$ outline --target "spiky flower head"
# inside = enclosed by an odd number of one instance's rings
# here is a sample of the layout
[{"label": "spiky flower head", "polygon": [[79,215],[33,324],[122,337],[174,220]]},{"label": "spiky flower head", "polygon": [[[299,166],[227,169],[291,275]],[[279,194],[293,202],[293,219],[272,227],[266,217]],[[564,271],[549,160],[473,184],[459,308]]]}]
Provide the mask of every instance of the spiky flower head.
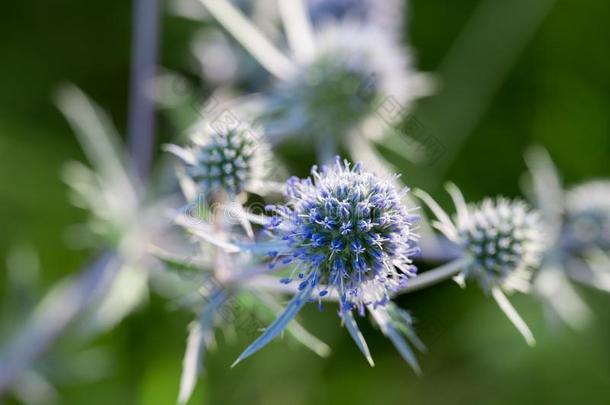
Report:
[{"label": "spiky flower head", "polygon": [[432,209],[439,220],[436,225],[446,237],[460,247],[466,256],[471,259],[463,273],[464,278],[475,278],[486,291],[498,286],[507,291],[518,290],[524,292],[528,290],[532,272],[539,264],[544,247],[544,235],[542,222],[539,213],[520,200],[511,200],[502,197],[488,198],[477,204],[466,204],[463,196],[455,185],[449,183],[447,187],[456,207],[456,214],[451,218],[424,192],[418,189],[418,195]]},{"label": "spiky flower head", "polygon": [[[301,281],[300,289],[315,287],[322,297],[333,290],[338,293],[344,309],[356,308],[362,313],[367,305],[384,305],[389,299],[391,292],[405,283],[408,277],[413,276],[416,270],[410,261],[416,250],[415,217],[402,203],[402,198],[408,190],[398,190],[390,179],[383,179],[365,170],[359,162],[353,166],[337,157],[335,163],[318,169],[312,168],[311,177],[304,179],[292,178],[288,183],[286,194],[288,201],[286,205],[272,207],[276,215],[270,228],[273,234],[285,244],[285,249],[273,253],[274,261],[280,260],[284,263],[296,262],[296,273]],[[289,276],[284,282],[293,281]]]},{"label": "spiky flower head", "polygon": [[468,206],[468,216],[457,220],[458,233],[462,248],[468,252],[474,259],[468,274],[478,278],[484,286],[501,285],[507,289],[527,289],[526,285],[531,276],[531,272],[539,263],[541,253],[542,239],[540,217],[523,202],[518,200],[512,201],[501,197],[494,199],[485,199],[480,204]]},{"label": "spiky flower head", "polygon": [[353,21],[342,21],[322,27],[316,36],[316,52],[311,59],[300,64],[292,77],[278,85],[273,95],[265,117],[272,131],[302,133],[311,136],[315,134],[332,137],[343,137],[351,130],[369,118],[373,117],[380,100],[390,96],[403,108],[415,97],[409,55],[389,36],[374,25],[358,23]]},{"label": "spiky flower head", "polygon": [[598,180],[589,182],[576,186],[567,192],[566,199],[567,232],[571,242],[580,246],[589,245],[596,245],[602,248],[610,248],[610,181]]},{"label": "spiky flower head", "polygon": [[170,149],[184,160],[187,165],[187,174],[200,186],[202,191],[209,195],[223,190],[230,195],[236,195],[247,190],[255,183],[259,182],[265,177],[270,156],[268,147],[261,134],[243,124],[238,126],[217,128],[207,128],[192,138],[192,145],[185,149],[174,147]]}]

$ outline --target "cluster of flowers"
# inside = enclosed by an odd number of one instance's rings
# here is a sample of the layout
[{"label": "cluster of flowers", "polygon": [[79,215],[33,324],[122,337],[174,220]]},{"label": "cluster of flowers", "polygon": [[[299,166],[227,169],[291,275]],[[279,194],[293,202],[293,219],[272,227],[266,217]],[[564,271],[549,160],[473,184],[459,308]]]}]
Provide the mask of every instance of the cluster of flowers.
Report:
[{"label": "cluster of flowers", "polygon": [[[212,16],[268,71],[256,97],[243,97],[230,103],[232,111],[246,114],[254,124],[219,125],[206,116],[196,126],[186,146],[169,145],[166,149],[181,159],[176,171],[185,206],[172,211],[173,222],[185,229],[188,239],[146,237],[146,252],[178,277],[154,273],[164,281],[153,283],[173,296],[181,292],[180,305],[192,309],[197,317],[190,329],[179,400],[186,402],[194,386],[203,351],[212,343],[216,326],[231,327],[219,313],[236,296],[247,310],[257,312],[261,306],[276,317],[239,357],[236,363],[258,351],[285,330],[317,354],[326,355],[329,348],[299,325],[294,318],[308,302],[337,301],[340,320],[371,366],[374,362],[356,320],[368,315],[416,372],[420,369],[412,347],[426,349],[415,333],[412,317],[392,301],[394,297],[453,277],[461,285],[474,280],[489,294],[530,345],[535,343],[530,330],[506,297],[514,292],[534,294],[571,326],[581,326],[589,311],[570,286],[570,279],[610,291],[610,274],[605,270],[610,262],[610,181],[595,181],[564,191],[549,157],[539,149],[527,156],[531,171],[530,203],[497,196],[470,205],[453,183],[446,186],[455,206],[455,215],[447,214],[425,191],[408,189],[377,152],[373,144],[387,136],[387,125],[373,112],[380,101],[391,95],[400,105],[404,117],[413,100],[429,91],[429,79],[413,70],[411,59],[394,30],[384,30],[385,25],[400,27],[400,21],[387,19],[405,14],[391,1],[296,1],[278,13],[284,24],[291,57],[286,56],[234,6],[225,0],[200,0]],[[269,151],[289,138],[315,143],[320,166],[313,166],[308,178],[291,177],[281,186],[275,182],[282,172]],[[134,247],[126,242],[142,239],[150,210],[135,200],[116,226],[126,228],[125,221],[136,224],[119,245],[126,251]],[[438,267],[418,274],[415,263],[442,256],[447,260]],[[272,202],[261,215],[248,209],[252,197]],[[416,201],[424,204],[437,219],[430,221]],[[293,297],[283,309],[278,301],[286,293]],[[154,226],[155,235],[169,233],[167,226]],[[337,157],[338,150],[346,151],[355,162]],[[208,43],[198,47],[204,54],[217,45]],[[200,288],[214,278],[213,288]],[[93,208],[101,203],[90,195]],[[145,255],[140,242],[137,256]],[[204,73],[215,70],[203,65]],[[194,213],[193,206],[206,208]]]}]

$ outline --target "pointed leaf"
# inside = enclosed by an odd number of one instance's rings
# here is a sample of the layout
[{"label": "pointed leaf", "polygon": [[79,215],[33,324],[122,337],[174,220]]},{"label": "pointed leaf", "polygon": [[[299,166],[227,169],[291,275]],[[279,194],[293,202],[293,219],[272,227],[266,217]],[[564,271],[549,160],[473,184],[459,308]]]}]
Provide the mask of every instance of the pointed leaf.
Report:
[{"label": "pointed leaf", "polygon": [[196,385],[197,379],[203,367],[203,358],[205,351],[204,349],[209,346],[213,339],[214,318],[217,310],[226,300],[226,295],[222,290],[218,290],[212,295],[212,299],[199,318],[197,322],[193,322],[189,327],[189,334],[187,340],[187,346],[184,358],[178,400],[178,404],[185,404],[189,400]]},{"label": "pointed leaf", "polygon": [[530,346],[535,346],[535,340],[532,333],[527,325],[509,301],[501,290],[497,287],[493,287],[491,290],[493,298],[495,299],[501,309],[526,340],[527,344]]},{"label": "pointed leaf", "polygon": [[279,51],[260,31],[255,25],[244,16],[242,12],[226,0],[200,0],[207,9],[230,34],[266,69],[272,74],[281,79],[288,77],[293,72],[295,67],[292,61]]},{"label": "pointed leaf", "polygon": [[551,263],[541,269],[535,280],[535,291],[543,300],[551,312],[557,316],[564,322],[573,329],[577,331],[582,331],[591,324],[593,317],[592,311],[579,295],[570,282],[565,273],[561,263]]},{"label": "pointed leaf", "polygon": [[[321,357],[328,357],[331,351],[330,347],[325,343],[312,334],[299,323],[295,320],[294,320],[288,324],[287,331],[298,341],[306,347]],[[257,296],[269,310],[277,316],[282,310],[281,306],[275,301],[274,297],[268,294],[258,293]]]},{"label": "pointed leaf", "polygon": [[562,184],[559,174],[548,152],[541,146],[534,146],[528,150],[525,156],[526,163],[531,173],[532,181],[533,193],[532,197],[536,204],[548,221],[547,225],[553,227],[554,237],[558,237],[558,226],[561,222],[561,217],[563,210],[562,202],[565,200]]},{"label": "pointed leaf", "polygon": [[414,192],[415,196],[419,198],[423,202],[424,202],[433,213],[442,226],[442,229],[446,235],[448,239],[453,240],[458,240],[458,232],[455,226],[449,216],[436,202],[429,194],[420,189],[415,189]]},{"label": "pointed leaf", "polygon": [[105,113],[79,89],[73,85],[64,85],[56,95],[56,104],[73,128],[84,151],[89,159],[105,181],[116,186],[126,206],[134,206],[137,200],[134,188],[126,169],[125,157],[122,152],[120,138],[109,118]]},{"label": "pointed leaf", "polygon": [[306,347],[315,353],[319,356],[325,358],[329,356],[331,352],[330,347],[325,343],[312,334],[299,323],[294,319],[287,327],[288,332],[297,340]]},{"label": "pointed leaf", "polygon": [[286,328],[288,324],[297,314],[307,301],[314,287],[310,283],[292,299],[282,314],[266,329],[264,333],[251,344],[238,358],[233,364],[232,368],[241,361],[250,356],[265,346]]},{"label": "pointed leaf", "polygon": [[413,319],[410,314],[406,311],[397,307],[396,305],[392,304],[400,318],[399,320],[395,321],[397,323],[397,327],[403,334],[416,348],[418,350],[422,352],[426,352],[427,348],[415,332],[413,326]]},{"label": "pointed leaf", "polygon": [[354,341],[369,363],[373,368],[374,362],[371,355],[365,340],[362,334],[359,329],[351,311],[347,310],[341,312],[341,316],[347,329],[351,336]]},{"label": "pointed leaf", "polygon": [[369,306],[368,308],[373,317],[386,337],[390,339],[403,358],[413,369],[418,375],[421,374],[421,369],[415,356],[408,344],[402,336],[399,331],[395,329],[391,322],[391,317],[385,308],[373,308]]},{"label": "pointed leaf", "polygon": [[421,374],[421,369],[415,356],[413,352],[406,341],[401,335],[392,325],[388,324],[385,331],[386,336],[390,339],[403,358],[413,369],[418,375]]},{"label": "pointed leaf", "polygon": [[200,323],[196,322],[190,325],[188,338],[187,339],[187,346],[184,357],[178,400],[179,404],[185,404],[191,396],[196,384],[197,378],[200,372],[203,354],[203,335]]}]

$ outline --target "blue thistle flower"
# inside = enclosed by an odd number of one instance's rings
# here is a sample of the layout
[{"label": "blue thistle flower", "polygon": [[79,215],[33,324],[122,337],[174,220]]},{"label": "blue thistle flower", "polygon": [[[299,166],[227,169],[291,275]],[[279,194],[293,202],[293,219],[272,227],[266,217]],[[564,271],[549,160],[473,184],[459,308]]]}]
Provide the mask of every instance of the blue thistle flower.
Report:
[{"label": "blue thistle flower", "polygon": [[[310,177],[305,179],[292,178],[288,181],[286,193],[287,204],[273,207],[276,219],[269,228],[270,233],[284,248],[273,252],[273,263],[294,263],[293,275],[281,281],[287,283],[298,280],[298,292],[284,312],[236,361],[242,360],[257,351],[277,335],[308,301],[330,294],[337,296],[340,303],[340,315],[347,329],[371,364],[372,360],[352,314],[354,308],[362,316],[368,308],[383,329],[395,342],[399,341],[399,335],[390,324],[391,319],[385,310],[392,293],[404,285],[409,277],[415,276],[416,270],[410,258],[417,252],[414,224],[417,218],[400,202],[407,190],[397,190],[391,180],[385,180],[363,169],[359,162],[353,166],[337,157],[335,163],[319,170],[314,165]],[[413,356],[407,359],[413,365]]]},{"label": "blue thistle flower", "polygon": [[542,226],[539,215],[535,211],[531,211],[523,201],[511,201],[501,197],[494,199],[486,199],[478,205],[470,207],[469,216],[458,222],[458,234],[462,248],[468,252],[474,259],[473,263],[467,271],[467,275],[476,276],[485,287],[501,284],[507,289],[520,289],[521,282],[529,282],[531,271],[539,265],[542,253]]},{"label": "blue thistle flower", "polygon": [[438,220],[436,227],[451,241],[461,248],[463,256],[469,259],[464,266],[464,270],[456,279],[461,285],[465,279],[475,278],[486,292],[490,292],[501,308],[522,334],[530,345],[534,345],[534,339],[529,329],[511,305],[503,292],[529,292],[532,274],[540,265],[545,247],[544,227],[539,213],[521,201],[499,197],[495,199],[488,198],[477,204],[466,204],[462,194],[455,185],[449,184],[447,188],[455,204],[457,213],[452,220],[425,191],[418,190],[418,195],[434,212]]},{"label": "blue thistle flower", "polygon": [[303,285],[325,286],[321,293],[327,293],[326,288],[336,291],[344,308],[356,309],[363,314],[366,305],[383,305],[388,302],[390,293],[404,284],[408,277],[415,275],[415,268],[410,261],[416,250],[413,226],[416,219],[400,202],[405,191],[399,191],[391,183],[363,170],[362,165],[358,163],[352,167],[347,161],[341,162],[338,157],[334,165],[326,166],[320,171],[314,166],[311,177],[303,180],[294,178],[289,181],[286,193],[289,200],[287,205],[275,208],[276,218],[280,219],[271,230],[275,237],[285,242],[288,247],[282,255],[298,262],[297,273],[303,274]]},{"label": "blue thistle flower", "polygon": [[189,148],[182,148],[170,144],[167,149],[183,159],[187,165],[187,173],[201,188],[208,195],[222,190],[230,195],[236,195],[249,189],[252,185],[260,181],[265,177],[267,170],[266,166],[270,158],[269,149],[262,136],[246,125],[241,125],[235,128],[210,129],[202,136],[193,136],[193,145]]},{"label": "blue thistle flower", "polygon": [[508,291],[515,290],[526,292],[532,272],[540,263],[544,245],[543,225],[539,213],[520,200],[511,200],[501,197],[484,199],[481,203],[467,205],[459,189],[454,184],[448,184],[448,190],[452,197],[458,213],[452,220],[427,194],[418,189],[418,195],[430,206],[439,220],[436,224],[437,228],[451,241],[460,247],[464,254],[469,256],[472,260],[463,273],[464,278],[476,278],[486,291],[498,286]]},{"label": "blue thistle flower", "polygon": [[533,281],[533,293],[545,304],[545,308],[549,313],[579,332],[589,326],[593,318],[592,311],[574,287],[572,281],[591,287],[610,292],[610,283],[604,283],[608,260],[604,260],[604,234],[606,241],[610,241],[610,182],[603,180],[588,182],[565,190],[558,170],[548,152],[542,146],[533,146],[526,153],[525,160],[529,168],[528,182],[524,182],[526,194],[541,213],[545,227],[548,248],[545,253],[542,264]]}]

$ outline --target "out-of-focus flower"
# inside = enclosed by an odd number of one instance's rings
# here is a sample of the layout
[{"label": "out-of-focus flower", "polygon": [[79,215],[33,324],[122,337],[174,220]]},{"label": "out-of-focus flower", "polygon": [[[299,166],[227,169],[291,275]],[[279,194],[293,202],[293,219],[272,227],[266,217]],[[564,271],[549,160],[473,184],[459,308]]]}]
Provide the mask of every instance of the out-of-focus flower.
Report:
[{"label": "out-of-focus flower", "polygon": [[566,192],[565,200],[566,227],[565,232],[568,239],[568,243],[576,245],[576,247],[597,246],[602,249],[610,249],[610,181],[600,180],[583,183],[575,186]]},{"label": "out-of-focus flower", "polygon": [[[278,7],[290,52],[288,56],[267,37],[237,9],[225,0],[215,1],[201,0],[211,13],[275,79],[269,91],[262,92],[260,109],[261,123],[266,126],[266,132],[273,144],[292,136],[315,141],[320,162],[330,162],[340,146],[344,146],[357,160],[362,158],[352,153],[357,145],[365,144],[365,149],[374,149],[371,141],[381,139],[395,128],[408,113],[414,100],[430,92],[430,80],[425,76],[414,71],[410,55],[395,37],[376,24],[354,18],[329,19],[319,26],[313,26],[307,7],[300,1],[290,6],[280,1]],[[402,153],[414,160],[423,159],[415,150]]]},{"label": "out-of-focus flower", "polygon": [[[57,282],[35,307],[27,320],[22,319],[12,324],[23,324],[0,360],[0,391],[5,391],[10,384],[21,401],[31,404],[52,402],[56,393],[39,371],[49,367],[32,367],[32,363],[48,350],[67,329],[78,321],[78,332],[73,337],[72,343],[80,345],[113,327],[145,300],[148,290],[150,257],[147,252],[148,244],[165,236],[170,222],[164,219],[159,207],[170,203],[160,198],[157,205],[145,199],[143,185],[128,171],[118,136],[108,117],[76,87],[67,84],[57,93],[56,104],[72,126],[92,168],[80,163],[72,162],[66,166],[63,173],[66,183],[70,186],[72,199],[75,204],[89,211],[89,222],[72,234],[72,242],[78,238],[79,248],[94,237],[102,240],[102,245],[109,250],[78,275],[71,275]],[[52,369],[54,379],[68,381],[101,378],[110,367],[106,353],[93,349],[71,354],[69,361],[55,359]],[[29,260],[25,261],[17,255],[9,266],[20,265],[20,280],[26,281],[35,253],[28,251]],[[29,296],[24,294],[20,299],[22,305],[28,305]]]},{"label": "out-of-focus flower", "polygon": [[[270,95],[268,105],[263,115],[263,121],[269,128],[272,137],[294,135],[329,138],[341,143],[356,130],[370,119],[380,119],[375,110],[385,98],[392,97],[401,108],[407,109],[413,99],[419,96],[414,84],[414,74],[408,54],[377,26],[350,21],[345,21],[324,26],[315,32],[315,53],[309,58],[299,63],[297,69],[286,80],[277,82],[275,89]],[[378,138],[382,133],[372,135]]]},{"label": "out-of-focus flower", "polygon": [[530,149],[526,155],[526,161],[530,171],[525,192],[541,212],[549,242],[540,271],[534,281],[534,291],[545,303],[549,314],[553,314],[574,329],[581,329],[588,325],[592,317],[590,309],[572,286],[572,281],[605,291],[610,291],[610,257],[608,251],[610,247],[610,187],[605,180],[587,182],[565,191],[557,169],[546,150],[540,147],[535,147]]},{"label": "out-of-focus flower", "polygon": [[566,194],[565,226],[563,238],[564,248],[572,258],[573,265],[566,268],[574,280],[604,291],[610,292],[610,181],[604,180],[597,180],[580,184],[568,190]]},{"label": "out-of-focus flower", "polygon": [[88,234],[104,239],[104,244],[117,250],[117,259],[108,262],[107,274],[115,274],[107,292],[96,307],[89,326],[94,330],[105,330],[114,326],[145,300],[148,292],[149,271],[152,263],[148,250],[149,244],[160,241],[170,236],[167,231],[171,224],[162,213],[171,203],[168,199],[160,198],[152,202],[145,197],[145,187],[130,172],[125,161],[126,156],[120,145],[120,138],[107,115],[74,86],[64,86],[58,94],[57,101],[58,106],[72,126],[94,169],[73,161],[64,169],[64,178],[72,190],[72,198],[75,204],[89,211],[90,217],[87,228],[82,230],[77,236],[79,240],[86,240]]},{"label": "out-of-focus flower", "polygon": [[383,331],[393,342],[406,360],[418,371],[417,362],[395,325],[398,320],[389,314],[387,308],[391,295],[406,283],[408,278],[416,275],[410,258],[417,252],[414,224],[416,217],[401,203],[407,190],[398,190],[390,179],[383,179],[363,169],[362,164],[351,165],[337,157],[335,163],[321,169],[313,168],[311,177],[304,180],[293,178],[288,181],[286,196],[288,200],[286,204],[272,207],[275,215],[268,227],[276,242],[271,253],[272,265],[289,266],[289,275],[280,281],[287,284],[298,279],[298,291],[283,313],[273,322],[261,336],[242,353],[237,362],[253,354],[279,334],[309,300],[320,301],[327,296],[335,296],[340,302],[340,316],[355,342],[372,365],[372,358],[352,314],[354,308],[363,316],[367,309]]},{"label": "out-of-focus flower", "polygon": [[491,293],[501,308],[520,331],[530,345],[534,344],[533,336],[523,321],[506,298],[504,292],[510,293],[516,291],[525,293],[529,292],[532,273],[539,268],[545,245],[544,229],[539,213],[520,201],[513,201],[500,197],[493,199],[486,199],[478,204],[467,205],[462,194],[455,185],[449,184],[448,189],[456,208],[456,215],[451,219],[426,192],[418,190],[418,195],[430,208],[435,214],[438,220],[435,225],[447,238],[461,248],[463,256],[470,259],[456,279],[461,284],[466,280],[472,278],[477,280],[486,293]]}]

